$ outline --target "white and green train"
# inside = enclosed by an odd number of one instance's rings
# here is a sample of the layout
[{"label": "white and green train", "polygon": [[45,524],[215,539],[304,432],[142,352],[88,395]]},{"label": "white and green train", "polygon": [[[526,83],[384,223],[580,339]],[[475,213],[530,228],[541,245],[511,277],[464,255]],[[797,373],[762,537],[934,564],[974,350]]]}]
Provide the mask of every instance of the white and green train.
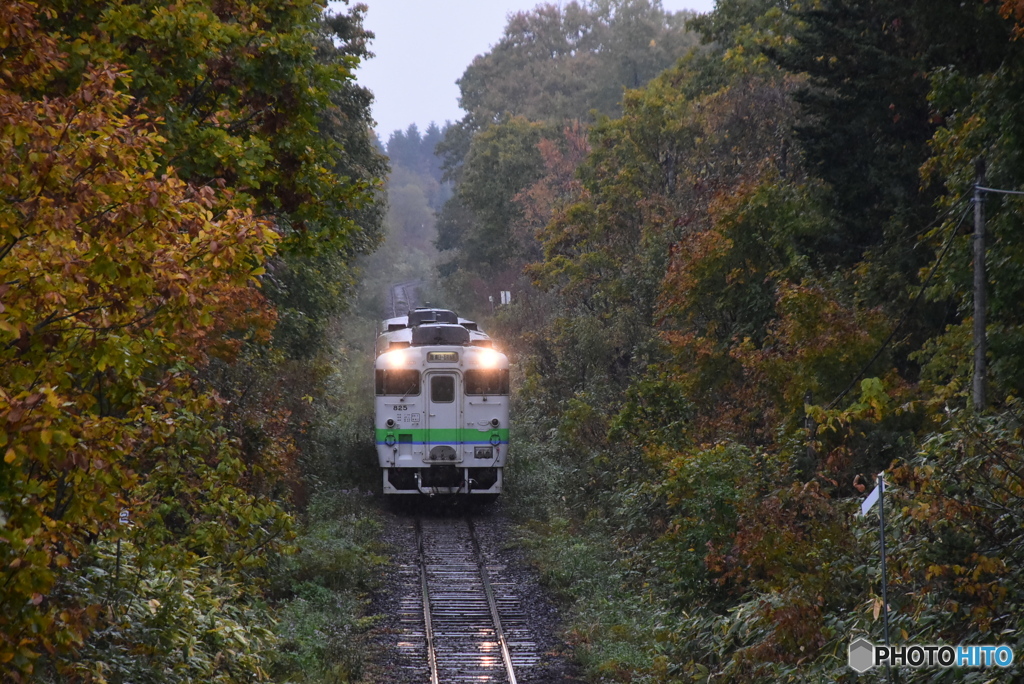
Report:
[{"label": "white and green train", "polygon": [[468,495],[495,498],[501,491],[509,440],[509,364],[507,356],[494,349],[491,339],[473,322],[460,318],[450,310],[428,308],[411,310],[408,315],[385,320],[377,339],[375,369],[375,431],[379,464],[383,472],[383,492],[389,495]]}]

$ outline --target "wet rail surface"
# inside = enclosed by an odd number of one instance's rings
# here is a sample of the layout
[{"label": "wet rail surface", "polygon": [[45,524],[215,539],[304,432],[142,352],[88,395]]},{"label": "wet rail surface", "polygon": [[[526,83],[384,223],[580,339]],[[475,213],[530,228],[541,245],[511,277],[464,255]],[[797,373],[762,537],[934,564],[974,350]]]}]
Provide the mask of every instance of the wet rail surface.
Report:
[{"label": "wet rail surface", "polygon": [[403,283],[394,284],[389,287],[387,310],[384,315],[388,318],[403,316],[409,311],[419,306],[419,291],[423,284],[422,280],[416,280]]},{"label": "wet rail surface", "polygon": [[401,567],[405,587],[400,608],[402,637],[399,643],[406,669],[415,680],[437,684],[487,683],[518,684],[522,672],[528,672],[539,660],[538,648],[518,598],[516,585],[507,574],[505,566],[494,557],[494,540],[490,539],[486,524],[482,528],[466,517],[429,518],[417,517],[410,523],[417,548],[417,562]]}]

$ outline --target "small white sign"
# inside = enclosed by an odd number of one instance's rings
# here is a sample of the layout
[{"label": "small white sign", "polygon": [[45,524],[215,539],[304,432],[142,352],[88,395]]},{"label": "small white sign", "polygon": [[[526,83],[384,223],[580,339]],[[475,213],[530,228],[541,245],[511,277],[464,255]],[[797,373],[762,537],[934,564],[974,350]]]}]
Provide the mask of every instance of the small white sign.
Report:
[{"label": "small white sign", "polygon": [[876,487],[863,502],[861,508],[861,516],[865,516],[875,503],[878,502],[880,494],[880,486],[876,486]]}]

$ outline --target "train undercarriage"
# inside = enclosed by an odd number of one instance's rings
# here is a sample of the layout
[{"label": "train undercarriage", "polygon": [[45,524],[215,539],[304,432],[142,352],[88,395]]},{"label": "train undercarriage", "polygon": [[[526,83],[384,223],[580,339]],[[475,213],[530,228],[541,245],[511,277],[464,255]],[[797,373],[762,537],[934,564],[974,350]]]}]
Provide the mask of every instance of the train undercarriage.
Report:
[{"label": "train undercarriage", "polygon": [[385,468],[383,474],[384,494],[421,494],[434,495],[449,494],[496,495],[502,491],[502,468],[480,468],[460,467],[453,465],[434,465],[421,468]]}]

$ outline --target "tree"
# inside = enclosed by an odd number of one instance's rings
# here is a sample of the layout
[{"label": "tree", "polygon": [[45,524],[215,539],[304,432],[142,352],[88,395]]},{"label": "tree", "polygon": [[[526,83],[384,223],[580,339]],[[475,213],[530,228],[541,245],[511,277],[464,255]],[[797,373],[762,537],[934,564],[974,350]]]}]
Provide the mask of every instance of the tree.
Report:
[{"label": "tree", "polygon": [[394,131],[389,138],[387,146],[387,154],[393,166],[401,166],[413,172],[434,179],[437,183],[442,180],[439,160],[435,153],[435,149],[444,137],[444,133],[433,121],[428,127],[426,132],[422,136],[415,124],[411,124],[406,131]]},{"label": "tree", "polygon": [[[522,217],[511,199],[541,178],[541,159],[537,150],[509,153],[502,159],[529,158],[527,174],[522,165],[514,171],[484,161],[493,155],[482,151],[500,137],[507,141],[515,121],[542,123],[552,141],[558,139],[557,132],[573,122],[590,123],[600,116],[618,113],[625,88],[640,87],[696,45],[696,37],[684,27],[688,15],[666,13],[657,1],[625,0],[611,2],[571,3],[563,7],[545,5],[511,16],[501,41],[488,53],[475,59],[459,81],[464,119],[448,128],[438,150],[445,160],[446,177],[456,184],[455,196],[439,221],[439,248],[453,251],[453,257],[442,267],[449,281],[461,269],[478,282],[491,281],[484,289],[509,286],[524,262],[524,254],[538,255],[539,245],[524,242],[531,231],[519,230],[516,247],[508,241]],[[480,175],[485,167],[488,173],[509,172],[508,177]],[[516,144],[540,142],[531,134]],[[564,148],[568,141],[559,139],[556,144]],[[494,279],[484,272],[498,274]]]},{"label": "tree", "polygon": [[411,248],[417,247],[421,249],[426,248],[430,243],[430,238],[433,232],[435,218],[423,189],[415,180],[407,177],[407,173],[397,173],[402,169],[396,169],[389,182],[388,197],[388,222],[396,237]]},{"label": "tree", "polygon": [[455,198],[446,206],[438,225],[437,249],[453,252],[452,267],[483,278],[493,284],[507,282],[522,268],[524,255],[518,252],[513,229],[522,219],[522,208],[515,200],[517,194],[534,183],[541,175],[544,164],[537,146],[550,129],[542,124],[532,123],[519,116],[489,128],[475,137],[465,161]]},{"label": "tree", "polygon": [[[1019,631],[1017,561],[1021,544],[1019,447],[1022,379],[1020,206],[1016,195],[986,194],[993,386],[999,399],[992,411],[971,417],[964,390],[971,367],[971,238],[965,226],[978,158],[988,161],[988,185],[1018,192],[1023,176],[1019,106],[1024,97],[1016,2],[995,3],[771,2],[723,1],[699,25],[713,44],[626,96],[620,118],[601,120],[589,130],[589,151],[570,180],[559,172],[559,155],[542,143],[543,176],[517,197],[529,218],[551,216],[540,234],[545,256],[528,270],[543,291],[499,311],[498,320],[515,331],[524,387],[519,397],[535,442],[515,455],[560,486],[535,508],[539,564],[556,582],[586,554],[588,574],[606,579],[598,600],[562,584],[586,621],[577,623],[594,676],[616,679],[753,681],[840,680],[849,675],[844,653],[851,633],[877,634],[882,598],[876,595],[877,528],[852,516],[881,469],[892,487],[889,593],[894,629],[952,643]],[[922,671],[906,675],[922,683],[933,675]]]},{"label": "tree", "polygon": [[[283,549],[292,532],[285,506],[294,469],[296,425],[288,426],[287,399],[267,392],[281,355],[268,347],[275,321],[305,318],[314,322],[279,344],[295,356],[309,355],[309,341],[322,343],[326,323],[318,314],[338,312],[353,257],[376,242],[373,187],[384,164],[369,136],[368,92],[352,85],[352,69],[367,50],[360,9],[320,23],[320,6],[297,3],[88,4],[12,2],[1,7],[0,100],[0,450],[6,460],[0,478],[0,515],[3,519],[0,661],[15,680],[45,669],[51,677],[92,678],[141,669],[156,677],[225,681],[262,677],[263,655],[272,642],[268,610],[232,588],[242,583],[259,596],[261,565]],[[188,667],[167,659],[188,647],[196,656]],[[212,586],[193,592],[192,579],[201,572]],[[192,610],[217,617],[207,624],[191,620]],[[127,509],[132,528],[118,525],[120,510]],[[317,374],[296,373],[312,384]]]},{"label": "tree", "polygon": [[[926,178],[943,184],[948,193],[945,218],[921,239],[935,259],[937,272],[927,295],[951,309],[950,324],[930,339],[917,356],[925,362],[925,378],[942,396],[962,394],[960,376],[972,367],[972,335],[974,290],[972,266],[974,245],[971,234],[959,228],[965,220],[958,199],[972,196],[979,159],[986,164],[986,185],[1016,191],[1024,180],[1024,167],[1020,160],[1022,130],[1013,113],[1024,93],[1024,55],[1011,23],[996,16],[996,7],[984,7],[989,19],[996,22],[984,36],[985,45],[1001,45],[1002,56],[998,64],[958,63],[933,71],[929,99],[945,123],[930,141],[934,153],[925,166]],[[993,395],[1001,400],[1024,392],[1023,359],[1020,352],[1022,321],[1017,303],[1022,295],[1019,200],[1013,195],[984,193],[987,241],[988,330],[991,362],[989,375],[995,390]]]},{"label": "tree", "polygon": [[[42,100],[32,95],[60,81],[73,55],[37,22],[35,6],[14,2],[3,8],[3,24],[10,29],[0,90],[0,151],[3,161],[0,190],[5,200],[0,211],[0,413],[2,417],[4,543],[0,547],[3,570],[1,661],[26,676],[43,649],[62,655],[79,645],[102,616],[86,597],[50,592],[93,543],[110,538],[117,524],[119,509],[130,505],[139,522],[159,514],[155,501],[139,499],[152,474],[143,455],[165,439],[194,412],[209,414],[202,406],[212,397],[190,391],[187,370],[214,356],[231,357],[247,339],[265,339],[274,317],[258,287],[258,277],[279,240],[268,222],[243,209],[211,210],[234,201],[228,191],[186,183],[162,163],[163,140],[126,91],[129,76],[112,68],[83,70],[75,85]],[[239,530],[233,522],[222,527],[225,535]],[[268,515],[283,516],[271,503]],[[213,429],[200,420],[199,431]]]},{"label": "tree", "polygon": [[283,237],[279,260],[267,279],[267,293],[282,310],[281,325],[276,334],[280,346],[301,358],[322,344],[326,320],[336,313],[350,280],[350,260],[370,250],[379,242],[383,210],[375,205],[374,190],[385,165],[369,141],[369,93],[352,82],[357,61],[368,56],[368,34],[360,23],[365,7],[357,4],[350,12],[323,19],[319,4],[293,1],[283,3],[192,0],[170,8],[161,0],[137,3],[97,2],[78,12],[54,3],[55,13],[42,18],[42,26],[89,47],[76,52],[68,73],[69,82],[92,62],[123,63],[132,73],[131,90],[138,109],[163,118],[164,163],[175,167],[182,178],[197,185],[220,183],[234,190],[231,206],[274,217],[275,227]]},{"label": "tree", "polygon": [[623,88],[639,88],[695,45],[695,37],[684,29],[685,14],[666,13],[657,2],[646,0],[621,0],[581,4],[573,1],[563,7],[544,5],[511,16],[502,38],[489,53],[476,58],[460,79],[460,105],[468,115],[459,125],[476,132],[508,116],[521,116],[537,121],[592,120],[591,109],[610,116],[618,112]]},{"label": "tree", "polygon": [[809,74],[808,84],[795,95],[803,117],[797,128],[799,141],[812,171],[832,188],[836,213],[835,233],[822,235],[816,251],[827,264],[849,265],[861,259],[865,251],[882,242],[886,225],[895,219],[902,227],[910,217],[909,230],[930,218],[931,197],[919,195],[917,169],[927,156],[926,144],[933,129],[926,99],[928,85],[915,43],[917,37],[907,11],[885,2],[829,4],[797,14],[804,23],[794,37],[794,42],[775,53],[779,63],[790,71]]}]

